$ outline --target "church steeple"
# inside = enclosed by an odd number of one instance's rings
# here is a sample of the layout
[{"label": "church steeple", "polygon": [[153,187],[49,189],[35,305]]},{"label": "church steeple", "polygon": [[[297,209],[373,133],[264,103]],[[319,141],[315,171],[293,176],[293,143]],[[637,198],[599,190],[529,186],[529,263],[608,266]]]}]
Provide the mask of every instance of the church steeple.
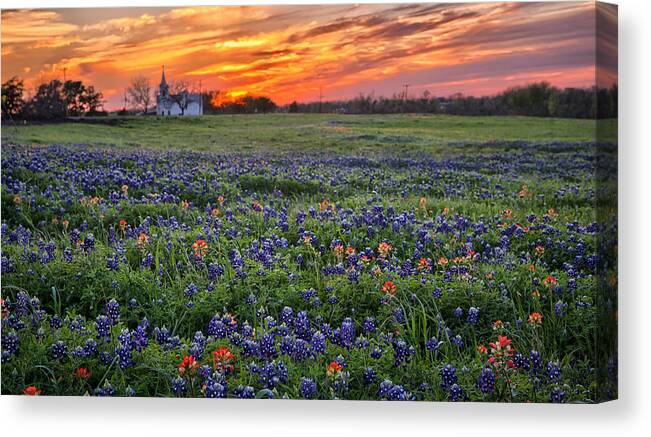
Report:
[{"label": "church steeple", "polygon": [[169,95],[169,90],[165,75],[164,64],[162,67],[162,73],[161,82],[159,86],[160,91],[160,95],[165,96]]}]

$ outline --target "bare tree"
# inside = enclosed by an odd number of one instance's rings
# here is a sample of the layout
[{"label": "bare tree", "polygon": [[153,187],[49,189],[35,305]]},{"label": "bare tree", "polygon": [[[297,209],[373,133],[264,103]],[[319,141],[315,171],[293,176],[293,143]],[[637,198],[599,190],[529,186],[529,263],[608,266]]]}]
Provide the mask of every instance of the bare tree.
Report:
[{"label": "bare tree", "polygon": [[191,102],[190,96],[188,90],[188,86],[186,82],[182,81],[175,81],[171,87],[170,96],[179,107],[181,111],[181,115],[184,115],[185,110],[186,110]]},{"label": "bare tree", "polygon": [[149,81],[150,80],[143,76],[137,76],[131,79],[131,84],[127,91],[131,104],[146,114],[152,101],[152,89]]}]

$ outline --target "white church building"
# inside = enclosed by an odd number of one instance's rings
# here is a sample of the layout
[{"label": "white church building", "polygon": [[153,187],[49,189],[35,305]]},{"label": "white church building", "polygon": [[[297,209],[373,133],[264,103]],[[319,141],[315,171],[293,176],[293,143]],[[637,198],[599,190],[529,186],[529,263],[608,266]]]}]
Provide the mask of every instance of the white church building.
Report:
[{"label": "white church building", "polygon": [[159,87],[159,92],[156,98],[156,114],[164,116],[198,116],[203,115],[203,101],[201,93],[191,93],[185,90],[178,94],[170,94],[169,87],[166,80],[164,68],[163,68],[161,80]]}]

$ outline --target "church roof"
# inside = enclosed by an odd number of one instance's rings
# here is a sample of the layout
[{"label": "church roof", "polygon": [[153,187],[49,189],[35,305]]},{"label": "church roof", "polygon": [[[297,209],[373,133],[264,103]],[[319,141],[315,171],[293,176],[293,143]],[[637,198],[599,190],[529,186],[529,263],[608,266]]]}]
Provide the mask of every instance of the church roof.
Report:
[{"label": "church roof", "polygon": [[168,86],[166,80],[164,67],[163,65],[162,72],[162,76],[160,85],[161,89],[162,87],[166,87]]}]

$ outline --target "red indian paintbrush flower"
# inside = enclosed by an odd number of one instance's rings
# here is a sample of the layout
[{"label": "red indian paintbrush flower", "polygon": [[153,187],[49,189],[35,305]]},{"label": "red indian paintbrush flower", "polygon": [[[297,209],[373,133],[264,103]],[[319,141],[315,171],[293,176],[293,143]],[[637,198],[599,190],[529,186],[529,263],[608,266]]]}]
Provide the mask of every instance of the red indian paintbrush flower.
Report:
[{"label": "red indian paintbrush flower", "polygon": [[223,371],[233,371],[234,367],[231,363],[236,358],[229,348],[220,345],[220,349],[213,352],[213,360],[215,369],[220,369]]},{"label": "red indian paintbrush flower", "polygon": [[182,362],[178,365],[177,365],[180,375],[183,375],[188,372],[192,372],[196,370],[201,365],[194,358],[191,354],[184,357]]},{"label": "red indian paintbrush flower", "polygon": [[543,320],[543,317],[541,313],[537,312],[532,312],[534,313],[531,313],[528,319],[528,322],[532,325],[541,325]]},{"label": "red indian paintbrush flower", "polygon": [[76,378],[82,379],[86,379],[91,378],[92,374],[87,368],[81,367],[74,371],[73,374]]},{"label": "red indian paintbrush flower", "polygon": [[37,396],[42,394],[42,390],[39,389],[35,386],[29,386],[23,390],[23,394],[25,395],[32,396]]},{"label": "red indian paintbrush flower", "polygon": [[192,248],[194,252],[195,257],[200,258],[202,258],[207,254],[208,250],[208,246],[206,242],[202,239],[198,239],[193,243]]},{"label": "red indian paintbrush flower", "polygon": [[337,373],[339,373],[343,370],[343,366],[339,363],[335,361],[332,361],[327,367],[327,374],[328,376],[332,376]]},{"label": "red indian paintbrush flower", "polygon": [[383,284],[382,291],[382,292],[386,294],[390,294],[394,296],[396,295],[396,288],[395,284],[391,281],[387,281]]}]

